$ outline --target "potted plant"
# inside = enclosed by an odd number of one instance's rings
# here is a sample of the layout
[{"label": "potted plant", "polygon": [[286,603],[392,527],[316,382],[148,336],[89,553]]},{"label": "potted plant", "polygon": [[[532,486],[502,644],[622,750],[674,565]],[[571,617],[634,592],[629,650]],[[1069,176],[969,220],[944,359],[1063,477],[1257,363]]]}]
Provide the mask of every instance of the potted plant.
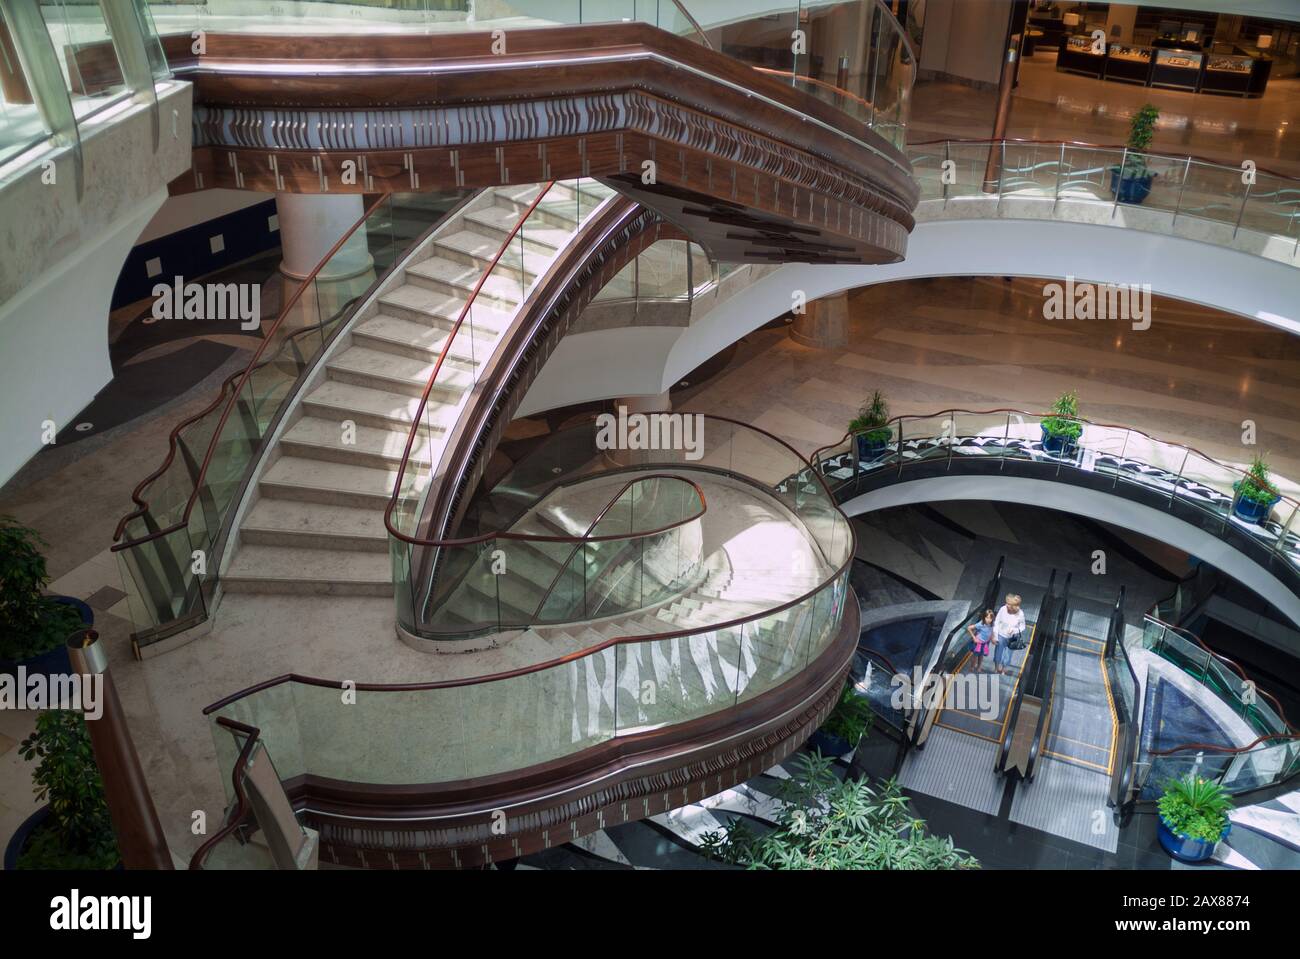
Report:
[{"label": "potted plant", "polygon": [[1051,408],[1050,415],[1041,421],[1042,445],[1044,451],[1059,456],[1069,456],[1074,454],[1083,430],[1083,423],[1079,420],[1078,397],[1077,392],[1071,391],[1059,396]]},{"label": "potted plant", "polygon": [[1269,516],[1273,507],[1281,498],[1280,493],[1271,480],[1266,460],[1263,455],[1256,455],[1249,470],[1244,477],[1232,484],[1236,495],[1233,508],[1234,514],[1239,518],[1249,523],[1262,524]]},{"label": "potted plant", "polygon": [[838,703],[825,723],[813,733],[808,742],[809,746],[819,751],[823,756],[836,757],[844,756],[855,748],[861,738],[869,729],[872,723],[873,715],[866,697],[858,696],[851,681],[844,688]]},{"label": "potted plant", "polygon": [[887,448],[893,436],[892,429],[888,426],[889,418],[889,410],[887,402],[881,391],[876,390],[860,409],[858,414],[849,424],[850,433],[855,435],[860,462],[878,459]]},{"label": "potted plant", "polygon": [[1227,837],[1231,828],[1229,812],[1234,806],[1231,798],[1219,783],[1190,774],[1186,777],[1172,779],[1165,785],[1158,806],[1160,817],[1159,840],[1163,848],[1174,858],[1183,862],[1198,862],[1210,859],[1218,842]]},{"label": "potted plant", "polygon": [[1127,146],[1129,151],[1125,156],[1122,167],[1110,167],[1112,194],[1116,196],[1119,202],[1129,204],[1141,204],[1150,193],[1152,181],[1157,174],[1146,166],[1144,155],[1153,138],[1159,113],[1158,108],[1148,102],[1132,118]]},{"label": "potted plant", "polygon": [[6,846],[4,869],[113,869],[121,862],[100,774],[97,768],[85,719],[78,710],[49,710],[38,716],[36,730],[19,745],[20,754],[24,760],[39,760],[32,781],[37,798],[47,803],[20,826]]},{"label": "potted plant", "polygon": [[754,870],[942,870],[979,868],[979,863],[947,838],[929,834],[924,821],[914,816],[897,782],[891,779],[873,789],[864,778],[838,778],[829,759],[805,753],[798,757],[791,778],[779,781],[773,793],[780,802],[772,828],[764,830],[739,817],[719,831],[707,832],[700,840],[701,851],[710,859]]},{"label": "potted plant", "polygon": [[10,516],[0,517],[0,673],[15,673],[18,665],[25,666],[28,674],[47,674],[71,671],[65,641],[75,630],[93,623],[93,614],[88,606],[75,598],[43,595],[43,590],[49,581],[45,560],[38,547],[46,545],[35,531],[20,525]]}]

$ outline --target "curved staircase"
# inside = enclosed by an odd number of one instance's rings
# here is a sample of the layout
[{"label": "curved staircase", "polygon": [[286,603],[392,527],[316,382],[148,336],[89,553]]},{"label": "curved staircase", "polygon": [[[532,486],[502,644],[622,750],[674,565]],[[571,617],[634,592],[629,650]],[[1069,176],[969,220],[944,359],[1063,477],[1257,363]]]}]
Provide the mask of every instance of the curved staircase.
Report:
[{"label": "curved staircase", "polygon": [[[422,393],[466,303],[512,231],[544,185],[485,189],[445,224],[403,269],[399,280],[365,309],[345,332],[288,418],[256,481],[255,500],[239,524],[237,548],[221,580],[227,592],[290,593],[385,596],[393,593],[392,573],[383,518]],[[543,224],[509,246],[499,264],[518,270],[518,281],[496,273],[486,279],[474,300],[471,336],[468,318],[437,377],[424,415],[436,443],[448,433],[480,367],[491,354],[534,281],[574,235],[579,225],[579,194],[572,184],[556,183],[534,214]],[[612,195],[609,189],[585,181],[581,188],[582,213],[594,197]],[[430,464],[438,449],[412,448],[412,460]]]}]

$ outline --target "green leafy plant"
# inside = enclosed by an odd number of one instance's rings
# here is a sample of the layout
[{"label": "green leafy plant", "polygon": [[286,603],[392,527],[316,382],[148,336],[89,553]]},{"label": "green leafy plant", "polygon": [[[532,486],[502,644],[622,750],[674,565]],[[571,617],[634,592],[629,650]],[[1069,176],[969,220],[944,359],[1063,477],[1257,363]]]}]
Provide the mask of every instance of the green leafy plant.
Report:
[{"label": "green leafy plant", "polygon": [[1051,408],[1051,415],[1042,420],[1042,427],[1050,436],[1063,437],[1070,442],[1077,441],[1082,434],[1083,426],[1079,419],[1079,402],[1077,392],[1071,391],[1060,395]]},{"label": "green leafy plant", "polygon": [[1246,476],[1233,484],[1234,491],[1238,494],[1240,499],[1268,506],[1272,505],[1280,495],[1276,486],[1272,483],[1266,457],[1259,453],[1254,458]]},{"label": "green leafy plant", "polygon": [[111,869],[120,860],[102,782],[84,717],[79,711],[51,710],[38,716],[36,730],[20,744],[19,751],[24,760],[38,760],[32,783],[37,799],[50,805],[50,815],[32,834],[18,861],[19,869]]},{"label": "green leafy plant", "polygon": [[1169,828],[1177,834],[1208,842],[1218,842],[1229,820],[1227,815],[1234,805],[1231,798],[1219,783],[1192,775],[1186,777],[1171,779],[1164,785],[1162,795],[1158,802],[1159,812]]},{"label": "green leafy plant", "polygon": [[1129,150],[1139,155],[1126,157],[1123,175],[1137,178],[1145,178],[1149,172],[1143,156],[1150,146],[1153,139],[1159,115],[1159,109],[1148,102],[1135,113],[1131,121],[1127,145]]},{"label": "green leafy plant", "polygon": [[849,423],[849,432],[856,434],[863,434],[869,442],[886,443],[892,438],[892,431],[888,426],[890,415],[888,404],[882,392],[875,389],[869,399],[860,409],[857,416]]},{"label": "green leafy plant", "polygon": [[948,839],[929,835],[922,820],[913,816],[897,782],[891,778],[875,790],[863,779],[838,779],[831,759],[805,752],[798,757],[792,778],[780,782],[775,794],[781,805],[774,827],[762,833],[741,819],[719,832],[710,832],[701,838],[701,848],[710,858],[756,870],[925,870],[978,868],[978,862]]},{"label": "green leafy plant", "polygon": [[835,708],[827,720],[821,727],[821,731],[828,735],[837,737],[855,745],[870,728],[874,719],[868,700],[855,692],[852,683],[848,683],[845,687]]},{"label": "green leafy plant", "polygon": [[35,531],[20,525],[12,517],[4,516],[0,518],[0,660],[24,660],[54,648],[63,642],[83,624],[75,609],[44,595],[42,591],[50,579],[40,547],[46,545]]}]

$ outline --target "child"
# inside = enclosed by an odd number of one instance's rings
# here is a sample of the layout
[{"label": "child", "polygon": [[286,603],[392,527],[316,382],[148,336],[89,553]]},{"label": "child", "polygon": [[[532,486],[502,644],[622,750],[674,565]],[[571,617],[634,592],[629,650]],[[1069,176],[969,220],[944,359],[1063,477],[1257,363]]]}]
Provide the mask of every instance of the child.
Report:
[{"label": "child", "polygon": [[971,650],[974,655],[974,672],[982,672],[983,658],[989,654],[991,645],[994,641],[994,624],[995,614],[992,609],[986,609],[981,617],[980,622],[967,627],[971,638]]}]

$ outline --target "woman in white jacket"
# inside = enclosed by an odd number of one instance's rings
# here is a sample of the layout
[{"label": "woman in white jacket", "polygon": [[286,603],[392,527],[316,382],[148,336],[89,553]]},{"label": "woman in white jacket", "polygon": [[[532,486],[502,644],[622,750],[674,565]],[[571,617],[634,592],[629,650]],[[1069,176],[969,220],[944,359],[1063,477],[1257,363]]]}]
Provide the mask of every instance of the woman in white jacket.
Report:
[{"label": "woman in white jacket", "polygon": [[1026,625],[1025,617],[1021,607],[1021,597],[1016,594],[1008,594],[1004,605],[998,610],[994,624],[994,663],[999,674],[1005,673],[1011,659],[1011,643],[1024,632]]}]

